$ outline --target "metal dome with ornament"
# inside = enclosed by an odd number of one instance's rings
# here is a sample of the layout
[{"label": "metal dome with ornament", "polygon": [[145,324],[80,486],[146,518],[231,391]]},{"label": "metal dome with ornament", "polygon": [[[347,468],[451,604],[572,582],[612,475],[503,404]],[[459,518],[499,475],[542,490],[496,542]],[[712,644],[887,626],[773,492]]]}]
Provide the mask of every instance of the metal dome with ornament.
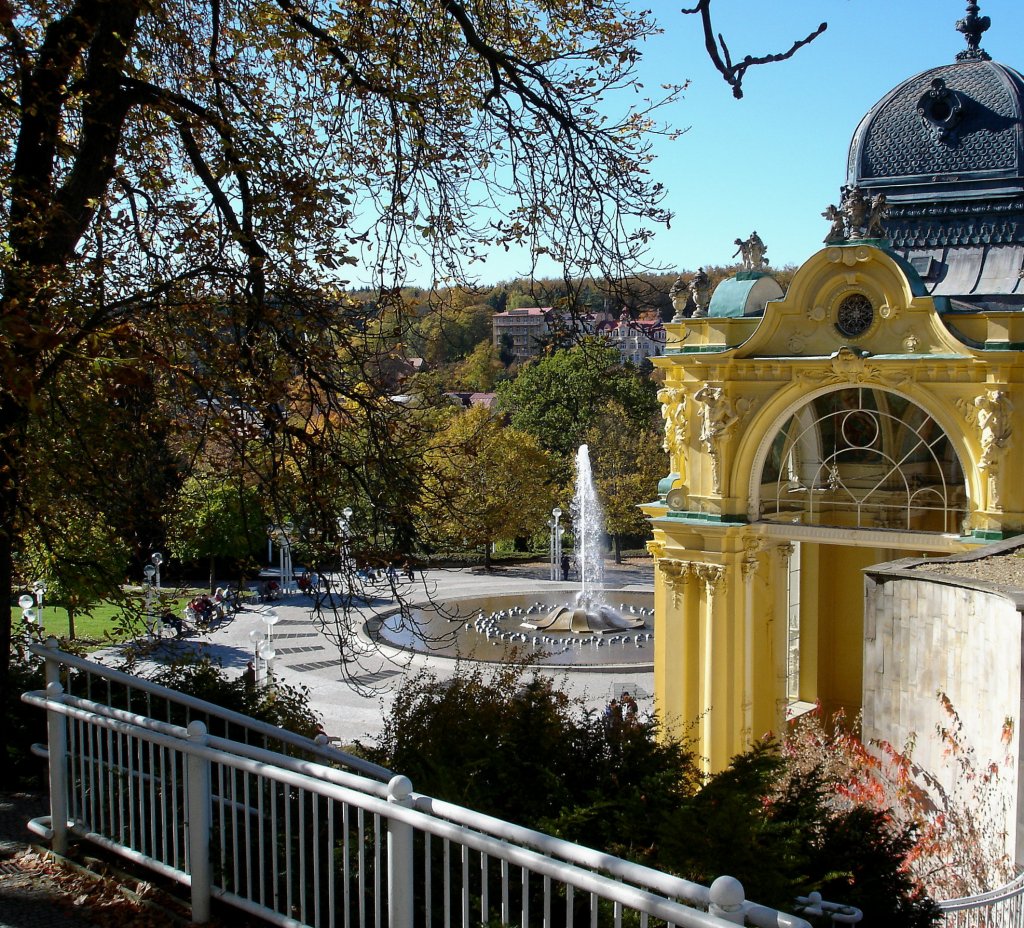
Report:
[{"label": "metal dome with ornament", "polygon": [[956,27],[965,37],[968,45],[952,62],[924,71],[900,83],[871,108],[854,133],[849,150],[846,190],[859,189],[867,199],[883,195],[886,206],[882,227],[894,251],[912,263],[930,293],[962,299],[979,308],[1024,307],[1024,92],[1024,77],[1017,70],[994,61],[980,46],[981,35],[990,27],[989,17],[979,15],[979,5],[972,2]]}]

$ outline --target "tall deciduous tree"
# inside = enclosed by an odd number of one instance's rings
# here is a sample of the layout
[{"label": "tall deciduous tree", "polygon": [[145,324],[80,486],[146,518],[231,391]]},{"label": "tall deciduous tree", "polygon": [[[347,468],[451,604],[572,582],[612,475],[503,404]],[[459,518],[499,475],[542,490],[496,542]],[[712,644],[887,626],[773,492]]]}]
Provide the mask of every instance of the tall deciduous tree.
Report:
[{"label": "tall deciduous tree", "polygon": [[174,502],[167,535],[172,556],[181,561],[202,559],[208,562],[210,590],[215,590],[217,557],[237,559],[252,558],[259,554],[266,540],[266,519],[255,491],[237,479],[208,473],[192,475],[184,482]]},{"label": "tall deciduous tree", "polygon": [[[632,261],[649,233],[622,235],[665,218],[646,168],[649,112],[626,106],[617,118],[606,115],[612,89],[632,86],[638,44],[654,26],[618,0],[441,3],[292,0],[169,0],[157,4],[135,0],[0,0],[0,430],[0,588],[9,589],[19,533],[38,503],[24,495],[24,475],[43,462],[31,442],[47,398],[66,378],[100,374],[110,404],[125,385],[144,379],[154,405],[176,424],[198,397],[242,410],[255,431],[234,442],[248,465],[276,471],[290,443],[309,441],[309,430],[290,416],[297,392],[316,392],[318,404],[353,403],[363,420],[373,420],[381,386],[369,361],[391,337],[369,338],[365,317],[342,299],[345,266],[358,263],[385,298],[413,260],[431,266],[434,277],[458,280],[486,246],[519,243],[578,268]],[[10,647],[10,622],[0,609],[0,672],[5,674]],[[387,425],[367,429],[387,444]],[[194,433],[180,449],[199,447]],[[102,427],[89,437],[102,445]]]},{"label": "tall deciduous tree", "polygon": [[447,547],[483,549],[485,565],[490,563],[490,546],[492,542],[530,535],[543,526],[555,498],[551,460],[532,436],[503,425],[491,411],[483,407],[474,407],[468,411],[454,413],[445,428],[439,432],[428,455],[430,466],[428,504],[424,508],[425,533]]},{"label": "tall deciduous tree", "polygon": [[[413,263],[426,267],[432,282],[460,283],[489,246],[515,244],[562,262],[567,275],[621,277],[634,266],[655,224],[667,218],[648,167],[652,109],[634,78],[640,45],[655,24],[622,0],[393,0],[162,0],[0,0],[0,550],[0,589],[9,589],[20,533],[45,503],[27,496],[25,475],[46,463],[36,445],[52,395],[98,375],[105,403],[117,407],[126,388],[139,387],[168,426],[184,462],[201,448],[208,424],[187,415],[201,398],[207,410],[235,409],[246,426],[229,435],[237,462],[274,486],[289,452],[313,438],[301,416],[344,409],[327,423],[363,422],[379,486],[407,488],[405,469],[389,480],[390,421],[378,401],[389,387],[380,355],[398,345],[403,324],[398,286]],[[80,441],[80,461],[90,461],[98,449],[146,449],[123,419],[106,435],[102,416]],[[344,299],[347,267],[356,263],[375,288],[388,326],[370,325],[365,309]],[[0,690],[5,682],[10,651],[10,621],[0,609]],[[374,511],[393,525],[405,507],[378,496]],[[368,468],[358,462],[340,462],[348,480],[364,480]],[[313,478],[327,487],[340,465],[325,460]],[[107,502],[124,489],[112,480]]]},{"label": "tall deciduous tree", "polygon": [[613,539],[616,563],[621,563],[621,543],[623,535],[640,534],[647,531],[647,519],[637,505],[655,499],[659,480],[667,474],[669,463],[667,454],[662,450],[659,433],[652,422],[639,423],[620,405],[613,401],[605,406],[586,433],[596,487],[605,517],[605,529]]},{"label": "tall deciduous tree", "polygon": [[83,509],[71,499],[62,504],[60,530],[52,533],[47,525],[33,526],[26,534],[24,546],[17,564],[21,582],[27,590],[38,580],[46,583],[45,603],[64,607],[67,613],[70,639],[76,638],[75,618],[108,596],[112,586],[123,581],[129,558],[127,546],[115,531],[94,513]]},{"label": "tall deciduous tree", "polygon": [[652,382],[639,376],[634,367],[622,365],[618,350],[592,337],[571,349],[558,351],[549,357],[540,359],[524,367],[515,380],[499,385],[498,391],[501,408],[508,413],[513,426],[535,436],[544,448],[569,460],[584,441],[586,432],[609,401],[615,401],[637,423],[649,423],[657,408],[656,387]]}]

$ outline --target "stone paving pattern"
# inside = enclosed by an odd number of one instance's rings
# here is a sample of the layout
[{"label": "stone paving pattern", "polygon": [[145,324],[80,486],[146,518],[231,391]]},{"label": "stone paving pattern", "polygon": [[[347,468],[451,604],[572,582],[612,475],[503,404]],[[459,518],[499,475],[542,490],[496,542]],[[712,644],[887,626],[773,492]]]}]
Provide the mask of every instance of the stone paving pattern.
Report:
[{"label": "stone paving pattern", "polygon": [[[341,744],[374,740],[381,733],[387,711],[402,680],[426,667],[443,679],[455,670],[456,660],[429,654],[416,654],[387,646],[371,644],[362,629],[364,621],[397,605],[391,598],[379,597],[359,610],[358,620],[352,624],[357,655],[343,664],[339,662],[336,640],[326,633],[312,613],[310,597],[295,594],[269,604],[247,606],[228,621],[199,638],[188,637],[162,644],[164,660],[180,649],[191,649],[220,662],[228,673],[242,673],[255,652],[249,633],[266,629],[263,617],[272,611],[279,619],[272,629],[275,646],[274,675],[280,683],[308,688],[313,709],[322,717],[326,733]],[[486,593],[499,594],[535,590],[541,585],[565,589],[567,602],[579,585],[548,580],[548,564],[530,564],[483,573],[461,569],[418,571],[415,583],[403,580],[399,590],[410,602],[444,601]],[[599,712],[613,693],[627,687],[639,697],[641,710],[653,708],[653,641],[646,652],[647,663],[599,671],[546,668],[541,671],[556,680],[559,686]],[[622,565],[606,564],[606,588],[653,591],[653,562],[648,558],[627,561]]]}]

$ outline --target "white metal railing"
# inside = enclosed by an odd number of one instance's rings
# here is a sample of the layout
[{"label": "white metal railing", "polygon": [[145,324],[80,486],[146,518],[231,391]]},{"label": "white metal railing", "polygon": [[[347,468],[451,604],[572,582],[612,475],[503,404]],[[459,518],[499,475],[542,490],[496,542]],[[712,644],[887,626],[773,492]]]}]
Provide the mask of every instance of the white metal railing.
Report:
[{"label": "white metal railing", "polygon": [[[52,815],[31,825],[63,854],[71,832],[191,887],[194,921],[206,921],[213,897],[282,926],[380,926],[508,924],[620,926],[624,920],[638,925],[718,926],[747,923],[765,928],[809,928],[803,919],[745,901],[739,881],[722,876],[709,888],[413,792],[406,777],[393,776],[387,781],[328,766],[298,751],[286,756],[265,746],[214,736],[199,718],[183,726],[64,692],[56,679],[44,691],[24,694],[24,701],[47,710]],[[798,901],[841,922],[858,921],[858,911],[813,899]],[[95,675],[111,671],[93,664]]]},{"label": "white metal railing", "polygon": [[42,644],[30,644],[30,651],[44,660],[47,683],[58,682],[77,695],[108,705],[117,705],[146,717],[186,726],[195,719],[231,739],[286,754],[293,753],[346,767],[368,777],[386,782],[394,775],[393,771],[331,746],[325,736],[312,739],[209,702],[61,650],[56,638],[50,637]]},{"label": "white metal railing", "polygon": [[939,902],[938,907],[942,915],[942,928],[1024,928],[1024,870],[1003,887],[982,894]]}]

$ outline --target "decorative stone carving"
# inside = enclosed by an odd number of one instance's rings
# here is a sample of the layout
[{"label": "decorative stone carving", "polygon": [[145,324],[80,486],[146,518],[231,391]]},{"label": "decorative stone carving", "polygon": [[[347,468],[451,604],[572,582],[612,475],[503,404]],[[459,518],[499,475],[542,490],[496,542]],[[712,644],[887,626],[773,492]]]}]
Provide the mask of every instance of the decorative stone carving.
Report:
[{"label": "decorative stone carving", "polygon": [[835,243],[846,239],[846,232],[845,217],[839,208],[835,204],[831,204],[820,214],[825,218],[829,220],[832,224],[829,231],[824,239],[824,243]]},{"label": "decorative stone carving", "polygon": [[979,47],[982,34],[987,31],[991,24],[990,18],[986,16],[978,17],[979,5],[971,0],[967,5],[967,16],[957,21],[956,29],[964,35],[969,47],[956,55],[957,61],[970,60],[991,60],[989,54]]},{"label": "decorative stone carving", "polygon": [[663,450],[669,453],[671,472],[679,474],[685,481],[685,452],[688,426],[686,394],[683,390],[676,388],[662,388],[657,394],[664,423]]},{"label": "decorative stone carving", "polygon": [[673,605],[677,608],[681,608],[686,585],[692,572],[693,566],[690,562],[666,558],[658,561],[658,567],[661,571],[672,597]]},{"label": "decorative stone carving", "polygon": [[868,364],[865,356],[860,354],[845,345],[835,355],[832,359],[832,368],[836,376],[840,380],[862,383],[871,380],[882,380],[882,374],[879,368]]},{"label": "decorative stone carving", "polygon": [[693,317],[707,317],[710,297],[711,280],[702,267],[698,270],[691,279],[688,286],[690,298],[694,306]]},{"label": "decorative stone carving", "polygon": [[746,240],[736,238],[733,243],[737,245],[737,250],[732,257],[740,256],[743,269],[751,271],[759,271],[769,263],[766,257],[767,248],[762,240],[754,230]]},{"label": "decorative stone carving", "polygon": [[676,280],[669,291],[669,295],[675,312],[671,320],[674,324],[683,322],[693,311],[690,299],[690,293],[686,282],[681,275]]},{"label": "decorative stone carving", "polygon": [[667,547],[664,542],[655,540],[649,540],[646,544],[646,549],[652,556],[656,562],[660,559],[664,557]]},{"label": "decorative stone carving", "polygon": [[707,384],[694,395],[694,401],[702,404],[700,412],[701,421],[700,440],[702,446],[711,458],[713,491],[716,495],[721,493],[721,461],[722,447],[729,438],[739,420],[739,416],[730,399],[726,396],[722,387]]},{"label": "decorative stone carving", "polygon": [[719,592],[724,592],[725,586],[726,571],[724,567],[719,565],[704,563],[694,563],[692,568],[698,578],[704,583],[706,591],[709,595]]},{"label": "decorative stone carving", "polygon": [[788,543],[775,546],[775,550],[781,564],[784,568],[788,567],[789,560],[795,552],[795,547],[791,544]]},{"label": "decorative stone carving", "polygon": [[763,541],[760,537],[750,535],[743,537],[744,556],[741,562],[741,568],[745,580],[751,579],[759,568],[760,564],[758,556],[764,545]]},{"label": "decorative stone carving", "polygon": [[885,239],[885,230],[882,223],[888,211],[888,207],[885,195],[881,193],[868,198],[858,186],[842,186],[841,191],[841,201],[839,206],[832,204],[821,215],[831,221],[832,225],[824,240],[828,244],[865,239]]},{"label": "decorative stone carving", "polygon": [[961,121],[968,106],[968,101],[963,95],[948,88],[943,79],[937,77],[932,80],[929,89],[919,100],[917,110],[923,125],[935,141],[954,146],[958,141],[957,127]]},{"label": "decorative stone carving", "polygon": [[976,420],[980,435],[981,454],[978,463],[978,468],[986,473],[988,481],[988,508],[994,510],[1001,510],[1000,487],[1001,465],[1003,454],[1010,441],[1012,434],[1012,427],[1010,421],[1013,406],[1006,392],[998,389],[990,389],[984,394],[973,400],[977,416]]}]

